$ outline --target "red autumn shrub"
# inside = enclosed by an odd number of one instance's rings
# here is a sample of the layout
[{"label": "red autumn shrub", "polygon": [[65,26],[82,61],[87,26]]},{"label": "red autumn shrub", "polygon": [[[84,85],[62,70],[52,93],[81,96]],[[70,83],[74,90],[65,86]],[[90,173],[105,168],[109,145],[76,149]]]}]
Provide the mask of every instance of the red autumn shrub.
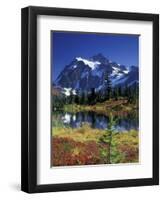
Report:
[{"label": "red autumn shrub", "polygon": [[52,139],[52,165],[55,166],[77,165],[99,164],[101,163],[100,153],[98,144],[96,142],[92,141],[84,142],[86,143],[79,142],[69,138],[57,138],[57,137]]},{"label": "red autumn shrub", "polygon": [[123,153],[124,157],[125,155],[125,162],[132,162],[134,160],[138,160],[138,148],[135,148],[131,146],[127,145],[121,145],[119,148],[120,152]]}]

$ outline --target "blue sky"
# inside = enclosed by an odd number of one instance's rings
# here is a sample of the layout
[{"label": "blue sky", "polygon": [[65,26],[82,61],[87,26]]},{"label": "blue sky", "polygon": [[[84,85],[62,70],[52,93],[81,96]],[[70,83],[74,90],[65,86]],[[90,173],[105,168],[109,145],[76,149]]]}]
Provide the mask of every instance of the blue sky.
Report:
[{"label": "blue sky", "polygon": [[138,51],[139,39],[138,41],[139,36],[135,35],[130,35],[108,34],[82,33],[74,32],[52,32],[51,46],[52,50],[52,80],[54,81],[62,70],[64,69],[65,65],[69,64],[75,57],[79,57],[89,58],[96,54],[101,53],[110,60],[128,66],[134,65],[138,66]]}]

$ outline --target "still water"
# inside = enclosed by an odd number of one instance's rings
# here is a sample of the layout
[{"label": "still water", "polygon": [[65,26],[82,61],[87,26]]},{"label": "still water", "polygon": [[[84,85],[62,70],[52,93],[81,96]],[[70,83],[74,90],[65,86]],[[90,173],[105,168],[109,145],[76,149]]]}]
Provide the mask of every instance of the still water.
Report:
[{"label": "still water", "polygon": [[[105,129],[108,127],[109,121],[109,117],[105,116],[106,115],[99,114],[95,112],[83,112],[73,113],[65,112],[67,113],[61,112],[56,112],[56,113],[52,115],[52,126],[57,126],[57,124],[62,123],[62,125],[67,126],[74,128],[76,128],[80,127],[84,124],[86,123],[90,125],[93,128],[101,129]],[[116,126],[114,127],[116,131],[121,131],[119,132],[127,131],[133,129],[138,130],[139,126],[138,119],[138,117],[131,116],[127,115],[129,116],[124,116],[118,117]]]}]

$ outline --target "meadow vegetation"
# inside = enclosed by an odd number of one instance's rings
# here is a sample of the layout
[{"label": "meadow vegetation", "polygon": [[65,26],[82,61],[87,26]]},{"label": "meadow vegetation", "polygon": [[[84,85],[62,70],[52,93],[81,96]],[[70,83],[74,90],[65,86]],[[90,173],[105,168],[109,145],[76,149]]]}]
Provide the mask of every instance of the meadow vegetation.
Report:
[{"label": "meadow vegetation", "polygon": [[[111,141],[109,139],[110,135],[108,133],[108,130],[103,130],[95,129],[91,128],[89,124],[83,124],[83,126],[79,128],[61,127],[53,127],[52,130],[52,163],[54,166],[77,165],[102,164],[131,163],[138,162],[138,131],[134,130],[131,130],[127,132],[120,133],[112,132]],[[108,135],[108,142],[106,136]]]}]

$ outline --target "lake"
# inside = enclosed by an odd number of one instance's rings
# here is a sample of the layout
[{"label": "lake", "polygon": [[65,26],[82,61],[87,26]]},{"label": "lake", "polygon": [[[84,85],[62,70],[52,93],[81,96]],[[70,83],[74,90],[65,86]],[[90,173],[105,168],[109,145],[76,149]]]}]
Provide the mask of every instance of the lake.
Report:
[{"label": "lake", "polygon": [[[109,121],[109,117],[106,116],[102,114],[99,114],[95,112],[80,112],[76,113],[62,112],[58,112],[58,111],[52,114],[52,126],[57,126],[61,125],[68,126],[72,128],[76,128],[80,127],[84,124],[86,123],[90,125],[92,128],[101,129],[106,129],[108,125]],[[116,131],[121,132],[128,131],[132,129],[138,130],[139,126],[138,119],[139,118],[134,116],[128,115],[129,116],[124,116],[118,117],[116,126],[114,127]]]}]

